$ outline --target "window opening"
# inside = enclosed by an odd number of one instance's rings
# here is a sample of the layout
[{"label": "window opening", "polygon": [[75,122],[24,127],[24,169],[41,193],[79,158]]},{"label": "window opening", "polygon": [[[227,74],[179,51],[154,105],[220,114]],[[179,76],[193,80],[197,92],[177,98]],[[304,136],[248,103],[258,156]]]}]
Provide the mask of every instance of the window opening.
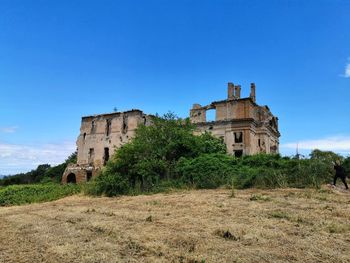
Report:
[{"label": "window opening", "polygon": [[112,120],[108,119],[106,121],[106,136],[109,136],[111,132],[111,121]]},{"label": "window opening", "polygon": [[93,164],[94,158],[94,148],[90,148],[89,151],[88,158],[88,162],[91,166]]},{"label": "window opening", "polygon": [[104,164],[105,166],[108,161],[109,159],[109,148],[107,147],[105,148],[104,149]]},{"label": "window opening", "polygon": [[92,171],[87,171],[86,176],[87,181],[90,181],[92,177]]},{"label": "window opening", "polygon": [[206,111],[206,122],[211,122],[216,120],[216,109],[210,109]]},{"label": "window opening", "polygon": [[242,143],[243,141],[243,132],[235,132],[234,135],[235,143]]}]

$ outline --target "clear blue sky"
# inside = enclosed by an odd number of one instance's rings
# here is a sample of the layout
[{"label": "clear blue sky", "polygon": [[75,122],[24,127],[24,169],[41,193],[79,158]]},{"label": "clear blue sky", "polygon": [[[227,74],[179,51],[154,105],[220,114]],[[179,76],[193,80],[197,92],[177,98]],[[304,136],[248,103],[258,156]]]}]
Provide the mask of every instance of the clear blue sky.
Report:
[{"label": "clear blue sky", "polygon": [[170,110],[185,118],[191,106],[195,102],[203,104],[226,97],[226,82],[231,81],[242,86],[244,95],[248,95],[250,81],[257,84],[257,103],[270,105],[272,112],[280,118],[281,151],[284,155],[294,153],[296,142],[304,152],[316,147],[332,150],[346,154],[350,152],[350,1],[340,0],[296,1],[225,1],[221,0],[127,1],[32,1],[0,0],[0,175],[30,170],[42,162],[59,163],[74,149],[74,144],[79,132],[81,116],[90,114],[109,112],[116,106],[120,111],[138,107],[147,113],[164,113]]}]

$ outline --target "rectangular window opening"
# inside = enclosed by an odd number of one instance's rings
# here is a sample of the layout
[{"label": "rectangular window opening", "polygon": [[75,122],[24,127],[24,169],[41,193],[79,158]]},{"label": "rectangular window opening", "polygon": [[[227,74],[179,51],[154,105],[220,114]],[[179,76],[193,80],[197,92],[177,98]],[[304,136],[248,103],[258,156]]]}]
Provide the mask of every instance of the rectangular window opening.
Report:
[{"label": "rectangular window opening", "polygon": [[94,148],[90,148],[89,151],[88,158],[88,162],[91,166],[93,164],[94,160]]},{"label": "rectangular window opening", "polygon": [[215,109],[210,109],[206,111],[206,122],[211,122],[216,121],[216,109],[214,108]]},{"label": "rectangular window opening", "polygon": [[104,149],[104,164],[105,166],[108,161],[109,159],[109,148],[107,147],[105,148]]},{"label": "rectangular window opening", "polygon": [[91,125],[91,133],[95,133],[96,129],[96,125],[94,120],[92,120]]},{"label": "rectangular window opening", "polygon": [[123,115],[122,122],[122,132],[123,134],[127,133],[128,129],[128,117],[125,115]]},{"label": "rectangular window opening", "polygon": [[236,132],[235,131],[234,136],[235,143],[243,143],[243,132]]},{"label": "rectangular window opening", "polygon": [[89,181],[91,180],[92,176],[92,171],[87,171],[86,176],[86,180]]},{"label": "rectangular window opening", "polygon": [[111,132],[111,120],[107,119],[106,122],[106,136],[109,136]]}]

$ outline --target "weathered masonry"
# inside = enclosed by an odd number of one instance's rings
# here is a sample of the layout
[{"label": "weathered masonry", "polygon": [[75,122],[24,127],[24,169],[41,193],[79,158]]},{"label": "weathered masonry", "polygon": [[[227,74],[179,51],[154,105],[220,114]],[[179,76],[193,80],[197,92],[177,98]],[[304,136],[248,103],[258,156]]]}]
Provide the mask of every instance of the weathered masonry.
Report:
[{"label": "weathered masonry", "polygon": [[77,141],[77,164],[69,165],[65,171],[62,178],[62,183],[76,183],[88,181],[97,174],[99,170],[103,167],[117,148],[126,143],[133,137],[136,129],[140,124],[149,125],[151,117],[138,110],[131,110],[124,112],[120,112],[82,117],[80,132]]},{"label": "weathered masonry", "polygon": [[[249,155],[259,153],[278,153],[279,149],[279,140],[280,134],[278,130],[278,118],[273,115],[267,106],[260,106],[256,104],[256,88],[254,83],[251,84],[250,96],[246,98],[241,98],[241,85],[236,86],[232,83],[228,83],[228,98],[225,100],[217,101],[205,106],[195,103],[190,111],[190,118],[192,123],[196,124],[197,129],[196,133],[201,133],[207,131],[211,132],[215,136],[223,139],[227,146],[227,152],[239,157],[243,155]],[[206,114],[209,110],[215,110],[215,120],[211,121],[207,121]]]},{"label": "weathered masonry", "polygon": [[[190,111],[190,121],[196,125],[195,135],[206,131],[210,132],[215,136],[223,139],[227,146],[228,153],[233,154],[238,157],[245,155],[260,153],[278,153],[279,149],[279,140],[280,134],[278,130],[278,118],[273,115],[267,106],[259,106],[256,102],[256,90],[254,82],[251,86],[250,96],[246,98],[241,98],[241,86],[228,83],[228,97],[226,100],[216,101],[204,106],[195,103]],[[133,138],[136,129],[140,124],[151,125],[152,116],[144,114],[141,110],[131,110],[124,112],[120,112],[82,117],[80,132],[77,141],[78,154],[77,159],[77,164],[69,165],[64,172],[62,179],[62,183],[76,183],[89,181],[106,163],[115,150]],[[207,120],[207,111],[215,111],[215,120],[211,121]]]}]

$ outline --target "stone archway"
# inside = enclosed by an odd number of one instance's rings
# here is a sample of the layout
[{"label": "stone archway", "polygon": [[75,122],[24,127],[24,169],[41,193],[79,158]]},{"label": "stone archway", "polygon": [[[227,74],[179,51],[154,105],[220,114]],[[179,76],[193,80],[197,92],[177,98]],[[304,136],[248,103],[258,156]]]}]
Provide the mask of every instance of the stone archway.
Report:
[{"label": "stone archway", "polygon": [[69,173],[71,174],[68,174],[67,178],[66,182],[67,180],[67,183],[71,183],[76,184],[76,175],[73,173]]}]

